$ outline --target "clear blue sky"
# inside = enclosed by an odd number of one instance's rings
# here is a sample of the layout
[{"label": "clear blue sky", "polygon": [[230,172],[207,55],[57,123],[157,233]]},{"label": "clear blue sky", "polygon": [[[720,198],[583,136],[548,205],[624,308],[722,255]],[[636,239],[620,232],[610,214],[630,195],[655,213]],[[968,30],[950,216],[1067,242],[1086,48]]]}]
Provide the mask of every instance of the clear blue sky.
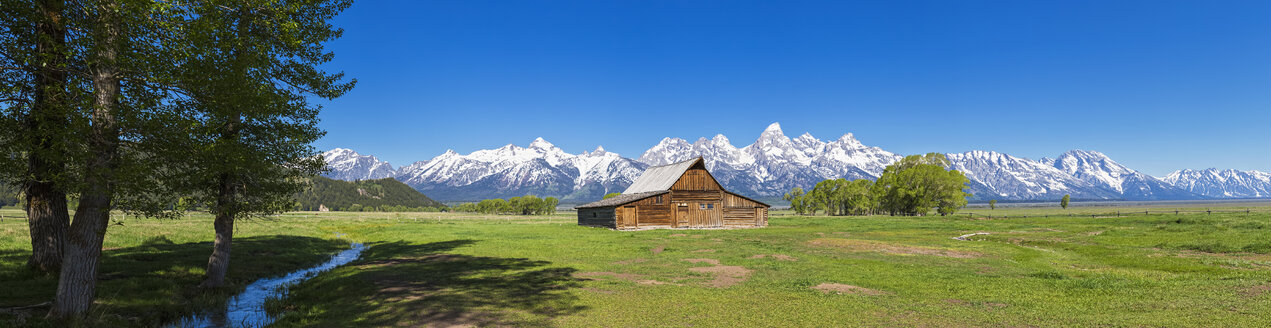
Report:
[{"label": "clear blue sky", "polygon": [[461,153],[513,143],[523,146],[540,136],[573,153],[603,147],[633,158],[668,135],[693,140],[723,132],[739,147],[751,143],[768,124],[779,121],[791,137],[807,132],[826,140],[852,131],[862,142],[901,154],[992,150],[1035,159],[1075,148],[1098,150],[1131,167],[1158,176],[1180,168],[1225,168],[1271,170],[1271,1],[824,1],[408,1],[360,0],[335,21],[346,33],[329,47],[337,54],[330,66],[360,80],[356,90],[326,105],[321,125],[328,133],[318,148],[348,147],[402,166],[453,149]]}]

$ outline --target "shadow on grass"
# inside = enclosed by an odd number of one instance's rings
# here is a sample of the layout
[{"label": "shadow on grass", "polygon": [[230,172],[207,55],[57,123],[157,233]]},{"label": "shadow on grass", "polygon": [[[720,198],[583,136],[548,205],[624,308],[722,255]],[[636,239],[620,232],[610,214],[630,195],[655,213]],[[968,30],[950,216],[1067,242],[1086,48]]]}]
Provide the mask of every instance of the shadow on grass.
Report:
[{"label": "shadow on grass", "polygon": [[579,312],[586,309],[568,289],[580,286],[579,279],[571,276],[576,270],[572,268],[550,267],[551,262],[525,259],[476,256],[452,254],[446,252],[477,242],[472,240],[454,240],[414,245],[403,241],[376,244],[367,249],[361,260],[319,276],[292,289],[288,299],[273,302],[268,306],[273,313],[284,312],[276,326],[323,326],[332,327],[365,326],[551,326],[553,318]]},{"label": "shadow on grass", "polygon": [[[296,236],[257,236],[235,238],[232,250],[230,268],[226,278],[227,287],[208,291],[199,288],[212,247],[212,242],[176,244],[162,237],[150,239],[136,246],[104,250],[99,276],[96,305],[90,319],[96,325],[154,327],[174,320],[203,308],[224,306],[225,301],[256,279],[275,276],[323,262],[335,252],[349,247],[348,241]],[[23,306],[51,301],[56,291],[57,276],[34,273],[24,265],[29,251],[2,251],[0,255],[0,300],[0,307]],[[0,315],[0,326],[48,326],[41,320],[47,308]]]}]

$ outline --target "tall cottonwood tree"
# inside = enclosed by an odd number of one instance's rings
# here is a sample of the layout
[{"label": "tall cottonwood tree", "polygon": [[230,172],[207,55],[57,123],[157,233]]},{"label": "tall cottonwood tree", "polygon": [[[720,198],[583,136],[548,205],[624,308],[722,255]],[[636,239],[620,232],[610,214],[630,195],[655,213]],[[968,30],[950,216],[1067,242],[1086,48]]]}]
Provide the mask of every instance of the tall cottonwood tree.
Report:
[{"label": "tall cottonwood tree", "polygon": [[70,115],[74,134],[81,135],[80,146],[73,151],[70,173],[76,180],[67,188],[78,195],[78,204],[66,234],[57,292],[49,316],[55,319],[84,318],[94,300],[102,244],[112,209],[150,216],[171,215],[167,209],[177,198],[167,183],[173,180],[170,163],[188,159],[177,156],[181,138],[180,118],[189,115],[166,103],[173,97],[172,79],[173,53],[167,50],[167,40],[173,39],[172,26],[180,17],[172,14],[168,3],[137,0],[93,0],[71,2],[63,12],[69,27],[80,32],[69,39],[72,60],[69,65],[73,83],[92,91],[89,96],[76,104]]},{"label": "tall cottonwood tree", "polygon": [[69,179],[65,170],[74,136],[70,128],[69,70],[66,20],[62,13],[65,7],[64,0],[13,1],[0,1],[0,27],[4,33],[0,40],[0,67],[4,67],[0,79],[0,105],[6,119],[0,125],[0,147],[7,155],[0,171],[6,183],[19,186],[25,199],[32,250],[28,265],[35,270],[46,273],[56,273],[61,266],[64,237],[69,221],[65,188]]},{"label": "tall cottonwood tree", "polygon": [[178,103],[198,113],[192,132],[192,161],[184,168],[188,173],[184,190],[200,203],[207,204],[214,215],[215,240],[202,287],[222,286],[229,267],[234,220],[292,210],[295,196],[304,187],[305,179],[319,173],[325,164],[310,144],[324,134],[316,125],[320,107],[306,100],[310,95],[329,100],[340,96],[352,88],[355,81],[344,82],[342,73],[326,73],[319,66],[333,58],[321,45],[338,37],[343,33],[328,22],[352,3],[347,0],[309,0],[278,2],[245,0],[178,1],[185,15],[192,18],[186,25],[182,37],[189,56],[182,64],[179,85],[191,95]]},{"label": "tall cottonwood tree", "polygon": [[910,155],[888,166],[873,185],[873,193],[878,202],[879,209],[894,215],[922,215],[934,208],[942,215],[953,213],[967,204],[967,198],[971,195],[963,190],[969,180],[959,171],[945,168],[950,165],[944,154],[934,153],[923,155]]}]

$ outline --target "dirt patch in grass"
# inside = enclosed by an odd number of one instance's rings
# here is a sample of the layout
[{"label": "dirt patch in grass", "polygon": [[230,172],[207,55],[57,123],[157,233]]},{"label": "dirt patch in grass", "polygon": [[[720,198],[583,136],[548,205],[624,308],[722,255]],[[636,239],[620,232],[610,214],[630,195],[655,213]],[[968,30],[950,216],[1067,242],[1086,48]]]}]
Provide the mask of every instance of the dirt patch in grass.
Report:
[{"label": "dirt patch in grass", "polygon": [[1251,298],[1255,298],[1263,295],[1271,291],[1271,283],[1266,283],[1254,286],[1243,289],[1243,294],[1247,297]]},{"label": "dirt patch in grass", "polygon": [[713,276],[712,280],[705,283],[706,286],[717,288],[724,288],[739,284],[747,280],[749,275],[753,271],[744,267],[738,266],[729,266],[721,265],[719,261],[714,259],[685,259],[683,260],[692,263],[705,263],[713,265],[708,267],[696,267],[688,269],[693,272],[709,274]]},{"label": "dirt patch in grass", "polygon": [[685,237],[688,235],[684,234],[670,234],[669,237]]},{"label": "dirt patch in grass", "polygon": [[717,251],[713,249],[700,249],[702,250],[697,250],[690,252],[693,253],[714,253]]},{"label": "dirt patch in grass", "polygon": [[889,294],[888,292],[881,291],[857,286],[837,283],[822,283],[820,284],[809,288],[820,291],[823,293],[828,294],[832,293],[841,295],[844,294],[853,294],[873,296]]},{"label": "dirt patch in grass", "polygon": [[747,280],[752,270],[739,266],[721,266],[691,268],[690,271],[713,274],[714,279],[706,283],[709,287],[724,288],[738,284]]},{"label": "dirt patch in grass", "polygon": [[664,245],[660,245],[649,250],[655,255],[659,254],[665,250],[665,246]]},{"label": "dirt patch in grass", "polygon": [[794,257],[788,255],[782,254],[758,254],[753,256],[748,257],[748,259],[756,259],[771,258],[783,261],[797,261],[798,259]]},{"label": "dirt patch in grass", "polygon": [[645,279],[644,275],[626,273],[606,272],[584,272],[575,274],[576,277],[585,278],[592,278],[608,276],[614,279],[632,282],[642,285],[680,285],[674,283],[661,281],[650,279]]},{"label": "dirt patch in grass", "polygon": [[828,238],[821,238],[809,241],[810,244],[818,246],[832,247],[851,251],[866,252],[877,252],[890,254],[911,255],[926,255],[956,258],[974,258],[982,256],[982,253],[968,251],[903,245],[874,241],[844,239]]}]

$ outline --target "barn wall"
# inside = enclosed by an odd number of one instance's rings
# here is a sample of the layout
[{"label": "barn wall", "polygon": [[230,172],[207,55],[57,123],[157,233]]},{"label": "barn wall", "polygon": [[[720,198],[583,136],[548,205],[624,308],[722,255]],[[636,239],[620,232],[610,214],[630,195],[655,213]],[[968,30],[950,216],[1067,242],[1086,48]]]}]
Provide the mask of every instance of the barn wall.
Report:
[{"label": "barn wall", "polygon": [[719,191],[708,191],[686,190],[676,190],[671,193],[671,202],[720,202],[723,193]]},{"label": "barn wall", "polygon": [[[671,220],[672,216],[669,195],[659,195],[650,197],[620,206],[616,212],[619,215],[617,221],[620,228],[637,228],[672,227]],[[629,220],[624,216],[628,213],[634,214],[634,220]],[[661,203],[657,202],[660,198]]]},{"label": "barn wall", "polygon": [[703,168],[694,168],[686,171],[684,175],[679,178],[672,186],[670,190],[692,190],[701,191],[705,190],[716,191],[722,190],[720,184]]},{"label": "barn wall", "polygon": [[588,208],[578,209],[578,224],[582,226],[617,228],[616,222],[615,211],[615,207],[605,207],[603,208]]},{"label": "barn wall", "polygon": [[744,227],[767,226],[767,207],[764,205],[728,192],[724,192],[722,201],[723,203],[723,214],[725,227]]}]

